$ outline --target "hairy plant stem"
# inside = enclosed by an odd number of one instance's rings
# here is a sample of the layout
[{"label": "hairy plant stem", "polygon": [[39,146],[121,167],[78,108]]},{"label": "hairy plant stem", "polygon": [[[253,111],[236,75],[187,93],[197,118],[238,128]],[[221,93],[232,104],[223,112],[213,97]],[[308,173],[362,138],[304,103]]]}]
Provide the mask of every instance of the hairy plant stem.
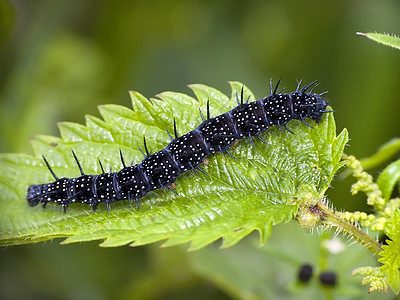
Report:
[{"label": "hairy plant stem", "polygon": [[337,229],[353,237],[368,249],[375,255],[376,255],[383,250],[377,241],[376,241],[367,234],[358,228],[354,225],[344,220],[335,214],[335,212],[327,206],[321,201],[319,201],[318,204],[319,209],[324,213],[324,223],[330,226],[338,227]]}]

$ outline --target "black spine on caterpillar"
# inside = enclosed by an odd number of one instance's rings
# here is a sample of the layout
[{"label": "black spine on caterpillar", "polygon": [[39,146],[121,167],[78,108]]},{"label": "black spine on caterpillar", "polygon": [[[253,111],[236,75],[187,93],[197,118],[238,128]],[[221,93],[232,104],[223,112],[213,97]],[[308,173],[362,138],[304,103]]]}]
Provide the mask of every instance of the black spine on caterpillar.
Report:
[{"label": "black spine on caterpillar", "polygon": [[[124,199],[136,201],[139,207],[138,200],[152,190],[167,187],[172,191],[176,193],[170,186],[177,178],[181,174],[189,170],[197,169],[204,173],[199,166],[208,155],[217,152],[226,153],[233,157],[227,150],[236,140],[249,137],[254,145],[252,137],[256,137],[264,142],[259,136],[270,127],[276,125],[291,132],[285,125],[293,119],[299,120],[311,127],[304,119],[308,118],[319,122],[323,113],[330,112],[325,110],[327,105],[326,101],[320,96],[326,93],[316,94],[311,91],[317,86],[315,81],[299,90],[299,84],[295,92],[287,94],[277,92],[279,81],[274,90],[271,88],[271,95],[260,100],[248,103],[249,98],[244,102],[242,89],[240,99],[237,95],[238,106],[222,115],[210,118],[209,109],[207,103],[207,119],[200,113],[204,122],[192,131],[179,137],[174,122],[174,138],[167,132],[171,139],[171,143],[165,148],[153,154],[149,153],[144,139],[145,154],[142,150],[145,157],[141,163],[133,166],[126,166],[121,153],[121,160],[124,167],[119,172],[105,173],[99,160],[103,174],[95,175],[85,175],[74,152],[73,155],[81,172],[81,176],[76,178],[58,178],[54,173],[46,160],[44,159],[48,168],[56,180],[50,183],[28,186],[27,199],[30,206],[35,206],[40,203],[44,206],[49,202],[59,203],[66,210],[70,203],[85,203],[91,205],[94,211],[99,203],[106,203],[108,211],[110,203]],[[310,93],[305,92],[311,88]]]}]

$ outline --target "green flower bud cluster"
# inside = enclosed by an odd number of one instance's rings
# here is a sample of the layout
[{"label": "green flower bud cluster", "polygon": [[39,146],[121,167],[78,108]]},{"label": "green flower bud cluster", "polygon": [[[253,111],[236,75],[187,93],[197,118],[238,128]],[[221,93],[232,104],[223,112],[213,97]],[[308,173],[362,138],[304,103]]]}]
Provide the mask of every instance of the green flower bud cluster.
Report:
[{"label": "green flower bud cluster", "polygon": [[369,291],[370,293],[374,291],[374,290],[387,292],[388,288],[388,284],[385,275],[380,269],[379,267],[372,267],[369,266],[365,267],[361,267],[356,269],[352,272],[352,276],[359,275],[365,276],[362,281],[362,285],[370,284],[370,288]]},{"label": "green flower bud cluster", "polygon": [[352,195],[354,195],[361,191],[365,193],[368,197],[367,204],[373,206],[379,214],[384,208],[386,203],[383,197],[382,198],[382,193],[377,184],[373,181],[373,177],[365,171],[363,169],[359,160],[357,160],[354,156],[350,155],[345,155],[342,157],[348,161],[347,166],[353,170],[353,175],[358,181],[352,185],[351,190]]},{"label": "green flower bud cluster", "polygon": [[354,224],[355,223],[361,225],[361,227],[371,229],[369,230],[376,231],[383,231],[384,229],[385,223],[387,222],[387,218],[383,217],[377,217],[373,214],[368,214],[364,212],[357,211],[355,212],[346,212],[338,213],[341,217],[349,222]]}]

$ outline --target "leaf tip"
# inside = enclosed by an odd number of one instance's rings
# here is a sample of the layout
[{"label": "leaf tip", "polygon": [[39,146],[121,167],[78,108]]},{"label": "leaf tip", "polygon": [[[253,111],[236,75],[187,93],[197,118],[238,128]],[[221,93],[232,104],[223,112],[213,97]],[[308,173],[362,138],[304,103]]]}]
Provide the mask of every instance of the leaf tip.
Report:
[{"label": "leaf tip", "polygon": [[135,99],[138,93],[137,91],[133,90],[129,90],[128,93],[131,99]]}]

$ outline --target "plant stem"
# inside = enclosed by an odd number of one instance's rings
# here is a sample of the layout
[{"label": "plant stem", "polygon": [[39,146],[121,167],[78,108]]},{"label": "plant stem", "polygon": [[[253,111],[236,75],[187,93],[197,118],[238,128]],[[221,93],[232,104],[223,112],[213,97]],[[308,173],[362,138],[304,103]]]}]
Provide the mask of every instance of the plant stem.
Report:
[{"label": "plant stem", "polygon": [[324,223],[328,224],[328,225],[337,227],[340,230],[353,237],[371,251],[376,256],[382,249],[378,242],[376,241],[367,234],[352,224],[342,219],[336,215],[334,211],[333,211],[327,206],[323,202],[319,201],[318,206],[325,215],[324,218]]}]

